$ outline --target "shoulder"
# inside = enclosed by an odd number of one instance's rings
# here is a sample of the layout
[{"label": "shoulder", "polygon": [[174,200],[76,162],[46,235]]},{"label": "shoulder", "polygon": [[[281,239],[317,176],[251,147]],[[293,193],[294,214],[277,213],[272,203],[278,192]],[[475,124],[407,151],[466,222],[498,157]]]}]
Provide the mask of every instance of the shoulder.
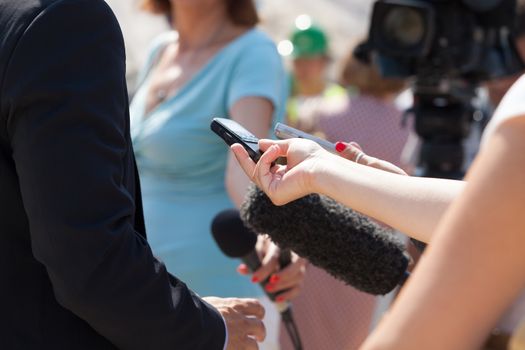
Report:
[{"label": "shoulder", "polygon": [[[5,111],[7,96],[6,90],[11,86],[7,82],[14,76],[20,79],[19,73],[23,71],[28,67],[32,69],[43,65],[45,60],[50,60],[57,50],[64,51],[68,48],[82,44],[82,40],[89,42],[96,38],[105,38],[109,45],[113,45],[113,49],[119,51],[120,56],[124,56],[124,49],[122,35],[117,21],[112,11],[104,0],[3,0],[0,3],[0,30],[2,34],[0,49],[0,119],[2,119]],[[77,35],[82,31],[84,36]],[[26,76],[32,73],[25,71]]]},{"label": "shoulder", "polygon": [[[70,15],[74,15],[79,18],[87,16],[94,13],[104,13],[111,16],[115,19],[112,11],[105,1],[101,0],[26,0],[22,1],[18,0],[3,0],[0,4],[0,26],[2,33],[6,33],[6,38],[11,39],[16,39],[23,35],[31,24],[62,10],[68,11]],[[91,18],[96,21],[102,18]]]},{"label": "shoulder", "polygon": [[24,1],[16,0],[5,0],[0,3],[0,27],[7,30],[2,32],[7,34],[7,38],[15,36],[20,33],[22,33],[33,20],[47,10],[62,2],[61,0],[41,0],[43,1],[33,0]]},{"label": "shoulder", "polygon": [[234,48],[244,56],[248,57],[251,56],[257,56],[261,54],[265,56],[272,56],[279,57],[276,46],[274,42],[267,34],[256,28],[249,30],[241,35],[232,43]]},{"label": "shoulder", "polygon": [[[81,52],[97,49],[97,44],[102,43],[107,46],[111,46],[113,51],[118,53],[122,58],[125,54],[123,37],[117,20],[111,9],[104,0],[29,0],[34,6],[20,8],[14,13],[13,26],[17,29],[12,29],[7,36],[7,40],[12,42],[12,47],[1,46],[0,54],[2,58],[7,57],[5,64],[0,66],[5,68],[4,75],[7,80],[7,73],[26,64],[30,67],[42,64],[60,53],[68,53],[76,50]],[[39,61],[36,61],[33,55],[37,55]],[[74,58],[83,59],[78,56]]]},{"label": "shoulder", "polygon": [[249,41],[249,42],[253,44],[268,45],[275,47],[275,44],[273,40],[264,32],[257,28],[254,28],[249,30],[244,34]]},{"label": "shoulder", "polygon": [[482,143],[485,144],[487,139],[503,124],[511,120],[525,121],[525,75],[520,77],[506,94],[497,108],[491,120],[487,126],[484,132]]},{"label": "shoulder", "polygon": [[[61,38],[74,37],[76,28],[87,26],[92,29],[97,28],[107,31],[116,31],[120,34],[120,28],[112,11],[105,1],[100,0],[5,0],[0,3],[0,31],[3,35],[0,49],[0,63],[0,67],[6,68],[9,62],[2,62],[1,60],[12,55],[22,41],[28,37],[38,35],[44,38],[48,35],[50,36],[59,34]],[[65,28],[66,25],[73,25],[69,28]]]},{"label": "shoulder", "polygon": [[500,104],[495,112],[495,117],[508,117],[514,115],[520,115],[525,113],[525,75],[522,75],[513,85],[505,95]]},{"label": "shoulder", "polygon": [[277,51],[276,45],[268,35],[257,29],[251,29],[240,36],[231,44],[228,56],[234,67],[245,72],[247,70],[252,74],[258,74],[258,72],[275,72],[279,74],[284,74],[284,69],[281,58]]}]

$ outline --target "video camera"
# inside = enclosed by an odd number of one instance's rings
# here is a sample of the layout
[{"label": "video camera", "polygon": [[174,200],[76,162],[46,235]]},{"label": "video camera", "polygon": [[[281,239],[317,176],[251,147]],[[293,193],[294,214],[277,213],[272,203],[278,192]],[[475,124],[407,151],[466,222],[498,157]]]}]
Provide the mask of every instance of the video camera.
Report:
[{"label": "video camera", "polygon": [[413,78],[414,105],[411,111],[415,116],[415,130],[423,141],[419,164],[423,169],[423,176],[462,178],[463,154],[462,139],[468,135],[475,110],[472,103],[480,83],[486,80],[515,74],[523,70],[523,64],[516,49],[513,34],[516,0],[379,0],[374,3],[369,37],[364,47],[384,77]]}]

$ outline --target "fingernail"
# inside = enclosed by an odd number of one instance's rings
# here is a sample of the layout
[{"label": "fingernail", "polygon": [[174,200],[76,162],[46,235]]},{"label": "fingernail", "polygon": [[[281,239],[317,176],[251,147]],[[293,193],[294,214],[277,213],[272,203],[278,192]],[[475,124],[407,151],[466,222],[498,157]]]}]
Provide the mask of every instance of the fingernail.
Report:
[{"label": "fingernail", "polygon": [[270,278],[269,282],[273,284],[277,283],[278,281],[279,283],[280,277],[277,275],[272,275]]},{"label": "fingernail", "polygon": [[282,302],[285,301],[284,297],[280,296],[278,296],[278,298],[277,296],[275,300],[278,302]]},{"label": "fingernail", "polygon": [[274,290],[275,286],[273,284],[270,284],[266,285],[265,289],[270,292],[273,290]]},{"label": "fingernail", "polygon": [[258,283],[259,282],[259,278],[255,276],[253,276],[251,280],[253,283]]},{"label": "fingernail", "polygon": [[338,141],[340,142],[337,142],[335,147],[337,152],[342,152],[347,148],[346,144],[342,143],[344,142]]},{"label": "fingernail", "polygon": [[249,271],[246,265],[242,264],[238,266],[237,271],[242,274],[247,274]]}]

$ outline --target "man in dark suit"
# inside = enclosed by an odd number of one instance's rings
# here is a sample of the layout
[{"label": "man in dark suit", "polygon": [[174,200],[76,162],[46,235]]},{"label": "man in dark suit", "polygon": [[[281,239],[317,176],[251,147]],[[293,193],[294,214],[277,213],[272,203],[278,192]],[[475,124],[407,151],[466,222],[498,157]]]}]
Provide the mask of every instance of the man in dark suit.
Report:
[{"label": "man in dark suit", "polygon": [[260,340],[265,336],[261,320],[264,309],[254,300],[209,298],[214,307],[191,292],[183,283],[167,273],[163,265],[153,257],[145,238],[138,183],[129,135],[128,104],[125,82],[125,53],[119,26],[108,6],[101,0],[0,0],[0,275],[2,279],[0,290],[0,349],[224,349],[228,338],[228,349],[257,349],[255,338]]}]

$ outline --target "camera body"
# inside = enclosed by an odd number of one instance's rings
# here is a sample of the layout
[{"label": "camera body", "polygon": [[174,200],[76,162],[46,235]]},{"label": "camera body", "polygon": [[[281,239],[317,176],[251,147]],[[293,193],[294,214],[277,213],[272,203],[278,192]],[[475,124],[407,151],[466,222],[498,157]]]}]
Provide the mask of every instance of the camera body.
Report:
[{"label": "camera body", "polygon": [[514,13],[516,4],[514,0],[380,0],[374,3],[368,43],[376,54],[375,58],[383,75],[387,77],[415,77],[430,79],[465,79],[473,81],[480,81],[510,75],[522,69],[521,61],[516,51],[512,34]]},{"label": "camera body", "polygon": [[480,83],[487,80],[512,75],[522,71],[524,66],[516,48],[513,34],[516,0],[378,0],[374,4],[368,40],[360,50],[377,65],[382,76],[396,78],[411,78],[414,97],[414,106],[409,112],[415,116],[415,130],[422,140],[422,145],[418,164],[422,176],[461,178],[464,173],[464,154],[462,140],[468,135],[476,109],[473,104]]}]

